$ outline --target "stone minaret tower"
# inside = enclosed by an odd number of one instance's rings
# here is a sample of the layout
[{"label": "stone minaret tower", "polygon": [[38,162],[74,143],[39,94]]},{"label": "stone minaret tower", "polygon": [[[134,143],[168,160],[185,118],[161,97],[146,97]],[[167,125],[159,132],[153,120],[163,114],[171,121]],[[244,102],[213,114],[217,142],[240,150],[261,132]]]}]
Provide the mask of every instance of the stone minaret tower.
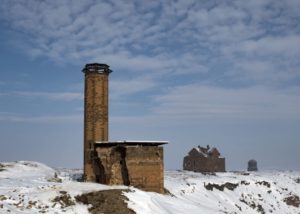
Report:
[{"label": "stone minaret tower", "polygon": [[94,144],[97,141],[108,142],[108,76],[112,71],[110,70],[108,65],[104,64],[92,63],[94,64],[87,64],[82,71],[85,75],[85,84],[84,107],[84,181],[96,182],[96,178],[94,166],[95,157]]}]

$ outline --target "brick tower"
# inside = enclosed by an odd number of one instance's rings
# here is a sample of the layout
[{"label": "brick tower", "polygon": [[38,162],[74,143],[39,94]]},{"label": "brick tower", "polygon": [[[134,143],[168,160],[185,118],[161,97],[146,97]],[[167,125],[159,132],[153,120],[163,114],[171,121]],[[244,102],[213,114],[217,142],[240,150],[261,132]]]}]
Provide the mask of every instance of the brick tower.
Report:
[{"label": "brick tower", "polygon": [[84,108],[84,180],[91,182],[96,182],[96,173],[94,168],[97,157],[95,154],[94,146],[94,142],[98,141],[103,142],[108,142],[108,77],[111,72],[108,65],[104,64],[92,63],[94,64],[86,64],[82,72],[85,73],[85,85]]}]

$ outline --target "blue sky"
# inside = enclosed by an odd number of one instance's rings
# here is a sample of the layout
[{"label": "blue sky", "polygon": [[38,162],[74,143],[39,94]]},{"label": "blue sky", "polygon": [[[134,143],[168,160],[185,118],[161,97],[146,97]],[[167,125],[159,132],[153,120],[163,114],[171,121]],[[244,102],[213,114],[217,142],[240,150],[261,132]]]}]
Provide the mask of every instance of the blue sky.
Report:
[{"label": "blue sky", "polygon": [[170,169],[181,169],[183,156],[194,146],[210,144],[217,147],[225,158],[228,170],[245,169],[248,159],[256,158],[260,169],[299,169],[300,133],[300,0],[208,1],[187,0],[145,1],[111,1],[31,0],[27,1],[1,0],[0,9],[0,148],[0,161],[27,160],[41,161],[52,166],[82,167],[83,127],[83,75],[80,71],[86,63],[96,62],[109,64],[114,72],[110,76],[110,140],[132,139],[137,140],[169,140],[170,144],[165,147],[165,168]]}]

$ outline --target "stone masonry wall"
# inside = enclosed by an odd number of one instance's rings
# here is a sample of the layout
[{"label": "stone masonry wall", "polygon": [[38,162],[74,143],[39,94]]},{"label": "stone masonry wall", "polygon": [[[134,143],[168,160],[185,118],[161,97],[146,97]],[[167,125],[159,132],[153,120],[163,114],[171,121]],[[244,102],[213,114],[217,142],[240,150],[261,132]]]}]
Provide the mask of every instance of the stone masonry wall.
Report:
[{"label": "stone masonry wall", "polygon": [[85,75],[85,89],[84,112],[84,176],[86,181],[94,182],[96,178],[95,173],[93,167],[93,150],[94,152],[93,146],[95,141],[108,141],[108,74],[89,73]]},{"label": "stone masonry wall", "polygon": [[97,182],[110,185],[128,185],[136,187],[146,191],[152,191],[162,193],[164,192],[163,173],[163,148],[156,146],[116,146],[112,147],[100,147],[96,148],[96,152],[99,160],[95,160],[95,169]]},{"label": "stone masonry wall", "polygon": [[199,172],[225,172],[225,158],[213,157],[205,157],[197,155],[193,156],[194,155],[189,155],[184,158],[183,165],[183,169],[185,170]]},{"label": "stone masonry wall", "polygon": [[126,161],[127,165],[130,184],[131,185],[146,191],[152,191],[162,193],[164,192],[164,187],[163,154],[163,147],[143,146],[141,147],[127,147],[127,154]]}]

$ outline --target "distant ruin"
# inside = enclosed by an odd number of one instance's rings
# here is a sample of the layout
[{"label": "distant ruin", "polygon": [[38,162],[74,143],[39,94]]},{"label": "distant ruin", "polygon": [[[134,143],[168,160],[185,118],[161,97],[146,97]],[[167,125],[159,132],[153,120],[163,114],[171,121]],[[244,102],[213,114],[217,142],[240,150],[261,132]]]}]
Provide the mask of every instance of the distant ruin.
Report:
[{"label": "distant ruin", "polygon": [[163,146],[167,141],[125,141],[109,142],[108,135],[108,77],[111,72],[108,65],[104,64],[92,63],[94,64],[87,64],[82,71],[85,73],[84,119],[84,181],[91,182],[96,182],[111,185],[122,185],[133,186],[148,191],[152,191],[160,193],[164,192]]},{"label": "distant ruin", "polygon": [[197,172],[225,172],[225,158],[221,156],[218,150],[214,147],[212,148],[211,149],[209,145],[207,147],[203,147],[199,146],[194,148],[189,152],[187,156],[184,157],[183,164],[183,170],[185,170]]},{"label": "distant ruin", "polygon": [[251,171],[258,171],[257,165],[257,161],[253,159],[252,159],[248,161],[248,169],[246,170]]}]

